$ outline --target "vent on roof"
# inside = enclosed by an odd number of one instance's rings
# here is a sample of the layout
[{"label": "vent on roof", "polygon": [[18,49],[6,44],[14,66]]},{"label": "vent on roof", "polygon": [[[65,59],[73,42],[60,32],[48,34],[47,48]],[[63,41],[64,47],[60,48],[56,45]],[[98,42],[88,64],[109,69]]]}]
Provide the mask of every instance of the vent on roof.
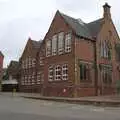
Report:
[{"label": "vent on roof", "polygon": [[79,23],[80,24],[84,26],[84,22],[79,18],[80,19],[77,19]]}]

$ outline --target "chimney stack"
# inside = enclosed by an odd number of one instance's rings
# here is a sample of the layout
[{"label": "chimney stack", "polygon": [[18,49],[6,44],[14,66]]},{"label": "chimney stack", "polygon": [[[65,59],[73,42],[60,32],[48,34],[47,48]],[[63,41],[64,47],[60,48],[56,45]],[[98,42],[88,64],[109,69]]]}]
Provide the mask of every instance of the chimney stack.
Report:
[{"label": "chimney stack", "polygon": [[104,13],[103,17],[109,19],[111,19],[111,14],[110,10],[111,6],[109,5],[107,4],[109,3],[105,3],[104,7],[103,5]]}]

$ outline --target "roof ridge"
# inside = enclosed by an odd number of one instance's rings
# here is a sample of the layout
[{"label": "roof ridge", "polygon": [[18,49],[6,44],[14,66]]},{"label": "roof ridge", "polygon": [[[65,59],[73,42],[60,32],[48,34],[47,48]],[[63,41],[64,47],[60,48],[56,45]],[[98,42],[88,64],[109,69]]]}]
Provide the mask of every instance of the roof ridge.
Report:
[{"label": "roof ridge", "polygon": [[75,18],[66,14],[63,13],[59,11],[60,13],[61,14],[65,16],[75,20],[79,22],[80,19],[81,21],[82,22],[85,24],[87,24],[80,18]]},{"label": "roof ridge", "polygon": [[85,24],[90,24],[103,20],[103,18],[98,18],[100,19],[97,19],[88,23]]},{"label": "roof ridge", "polygon": [[75,18],[64,13],[59,11],[59,13],[67,17],[77,20],[77,18]]},{"label": "roof ridge", "polygon": [[91,34],[94,38],[95,35],[96,37],[99,32],[102,26],[103,20],[103,18],[100,18],[96,20],[86,24],[91,33]]},{"label": "roof ridge", "polygon": [[92,38],[92,37],[89,30],[86,25],[84,21],[81,20],[83,19],[77,18],[79,19],[75,18],[74,18],[63,13],[59,12],[60,14],[63,18],[71,27],[75,32],[76,35],[90,39]]},{"label": "roof ridge", "polygon": [[92,39],[95,35],[96,37],[99,32],[101,28],[103,20],[103,18],[100,18],[91,22],[87,23],[86,23],[80,18],[75,18],[70,16],[58,11],[63,18],[67,23],[67,25],[68,23],[75,32],[75,34],[81,37],[86,37],[84,38]]},{"label": "roof ridge", "polygon": [[40,41],[32,40],[31,39],[33,47],[38,49],[39,48],[40,48],[41,41],[39,40]]}]

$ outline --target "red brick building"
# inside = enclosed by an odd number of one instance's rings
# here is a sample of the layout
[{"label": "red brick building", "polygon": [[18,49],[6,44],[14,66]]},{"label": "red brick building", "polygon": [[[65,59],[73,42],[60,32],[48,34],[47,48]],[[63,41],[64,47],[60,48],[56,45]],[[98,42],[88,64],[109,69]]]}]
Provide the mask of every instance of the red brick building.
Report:
[{"label": "red brick building", "polygon": [[55,16],[47,33],[44,39],[46,46],[46,56],[44,60],[45,61],[44,70],[44,95],[51,96],[67,96],[72,97],[87,96],[111,94],[115,93],[115,85],[116,81],[120,79],[119,61],[116,57],[120,55],[116,50],[116,46],[120,46],[118,45],[120,40],[117,32],[112,20],[110,10],[111,7],[106,3],[103,7],[104,12],[103,17],[99,19],[89,23],[84,23],[82,20],[73,18],[62,13],[57,11]]},{"label": "red brick building", "polygon": [[[89,23],[85,23],[80,19],[76,19],[66,15],[58,11],[57,11],[48,31],[43,40],[40,46],[38,54],[36,58],[37,62],[36,61],[36,65],[37,72],[36,77],[40,75],[40,84],[38,87],[43,95],[50,96],[61,96],[72,97],[89,96],[100,95],[111,94],[115,93],[115,85],[116,81],[120,79],[120,52],[119,54],[120,48],[120,39],[117,32],[112,20],[110,10],[111,7],[106,3],[103,7],[104,12],[103,17],[99,19]],[[24,58],[24,52],[22,56],[22,60],[29,56],[35,50],[31,49],[31,52],[27,52]],[[30,90],[32,87],[30,84]],[[26,46],[25,52],[27,48]],[[29,74],[32,75],[32,73]],[[26,45],[29,46],[31,45]]]},{"label": "red brick building", "polygon": [[4,56],[0,50],[0,81],[1,81],[3,73],[3,64]]},{"label": "red brick building", "polygon": [[39,89],[38,85],[40,80],[38,79],[37,78],[37,68],[36,66],[38,62],[37,61],[37,56],[40,54],[38,53],[40,46],[40,41],[35,41],[30,39],[32,38],[29,38],[26,45],[22,55],[20,59],[20,77],[21,75],[19,82],[19,88],[21,92],[35,92],[39,91]]}]

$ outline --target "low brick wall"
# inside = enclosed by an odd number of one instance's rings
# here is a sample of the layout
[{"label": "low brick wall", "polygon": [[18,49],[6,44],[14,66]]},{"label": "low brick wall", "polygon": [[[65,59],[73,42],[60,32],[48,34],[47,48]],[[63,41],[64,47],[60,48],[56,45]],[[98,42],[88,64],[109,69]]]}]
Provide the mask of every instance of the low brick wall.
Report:
[{"label": "low brick wall", "polygon": [[20,88],[20,92],[31,93],[41,93],[42,91],[42,85],[36,85],[32,86],[21,86]]},{"label": "low brick wall", "polygon": [[111,95],[116,93],[116,89],[111,87],[105,87],[103,90],[103,95]]},{"label": "low brick wall", "polygon": [[[61,97],[74,97],[74,96],[76,93],[76,97],[94,96],[95,96],[95,88],[93,87],[82,87],[78,86],[76,87],[71,85],[71,86],[67,84],[66,85],[60,84],[50,84],[52,85],[48,84],[50,85],[43,87],[42,85],[28,86],[21,86],[20,92],[33,93],[39,93],[43,95],[43,96],[47,96],[52,97],[50,96]],[[100,90],[102,90],[99,94],[98,92],[98,96],[107,95],[112,95],[116,93],[115,89],[110,87],[104,87],[106,88]]]},{"label": "low brick wall", "polygon": [[91,96],[95,96],[95,88],[91,87],[86,88],[76,87],[70,86],[72,87],[68,86],[46,86],[48,87],[44,88],[44,94],[42,95],[46,96],[50,96],[61,97],[74,97],[75,91],[77,95],[76,97]]},{"label": "low brick wall", "polygon": [[91,96],[95,96],[95,88],[91,87],[85,88],[79,88],[81,87],[75,89],[77,89],[77,95],[78,97]]},{"label": "low brick wall", "polygon": [[63,97],[73,97],[73,88],[72,88],[65,86],[58,86],[60,87],[56,86],[51,86],[44,88],[44,94],[42,95],[46,96],[50,96]]}]

